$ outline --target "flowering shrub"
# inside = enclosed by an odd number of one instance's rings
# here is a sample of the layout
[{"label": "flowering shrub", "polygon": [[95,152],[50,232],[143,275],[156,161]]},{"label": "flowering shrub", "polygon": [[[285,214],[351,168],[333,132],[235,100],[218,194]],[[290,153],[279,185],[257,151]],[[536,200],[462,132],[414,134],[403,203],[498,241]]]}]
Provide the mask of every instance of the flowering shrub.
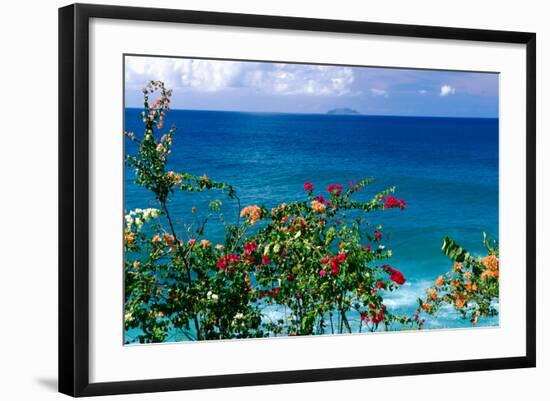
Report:
[{"label": "flowering shrub", "polygon": [[454,263],[452,270],[440,276],[435,280],[434,285],[427,290],[425,299],[419,299],[419,309],[415,317],[416,321],[421,311],[431,315],[435,314],[443,305],[451,305],[460,313],[463,318],[469,318],[472,324],[477,324],[479,318],[498,315],[498,311],[495,306],[499,296],[499,252],[497,242],[488,240],[484,234],[484,244],[488,255],[474,257],[452,240],[446,237],[443,244],[442,250]]},{"label": "flowering shrub", "polygon": [[[364,202],[353,198],[354,194],[367,188],[374,180],[367,178],[342,185],[335,182],[319,192],[310,180],[303,184],[304,194],[301,200],[280,204],[272,209],[253,204],[241,208],[239,198],[231,185],[203,176],[169,170],[167,166],[176,130],[174,126],[163,132],[166,114],[169,110],[171,92],[159,81],[151,81],[144,90],[143,135],[127,132],[126,136],[137,145],[136,154],[127,156],[126,163],[134,171],[136,184],[150,191],[157,203],[158,208],[132,210],[126,214],[124,225],[125,312],[124,320],[129,342],[162,342],[184,337],[190,340],[244,338],[283,335],[302,335],[370,331],[389,328],[391,323],[418,324],[418,319],[393,315],[385,306],[383,294],[396,290],[406,282],[405,276],[388,262],[392,252],[384,247],[382,226],[373,224],[365,218],[369,212],[405,208],[405,201],[395,198],[393,188],[380,192]],[[176,224],[170,209],[172,197],[177,190],[186,193],[215,191],[237,204],[236,223],[228,223],[221,215],[219,198],[210,202],[208,214],[197,223]],[[205,235],[211,215],[219,215],[225,227],[225,239],[215,245]],[[493,259],[487,260],[488,270],[473,273],[482,281],[496,279]],[[489,313],[489,305],[479,303],[480,313]],[[475,264],[465,257],[461,259],[468,267]],[[441,290],[449,286],[445,277],[440,284]],[[156,93],[160,96],[150,104],[149,96]],[[440,303],[448,298],[440,296]]]}]

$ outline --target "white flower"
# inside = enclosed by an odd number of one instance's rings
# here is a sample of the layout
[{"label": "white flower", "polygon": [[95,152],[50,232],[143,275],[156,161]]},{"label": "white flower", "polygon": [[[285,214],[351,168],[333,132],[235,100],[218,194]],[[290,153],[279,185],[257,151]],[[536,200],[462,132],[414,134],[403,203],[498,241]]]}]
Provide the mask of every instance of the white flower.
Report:
[{"label": "white flower", "polygon": [[244,316],[243,314],[239,312],[239,313],[236,314],[234,318],[235,320],[239,320],[243,318]]},{"label": "white flower", "polygon": [[217,301],[219,298],[220,297],[216,294],[212,294],[211,298],[213,299],[211,300]]},{"label": "white flower", "polygon": [[209,300],[212,296],[212,291],[208,291],[207,296],[207,297]]}]

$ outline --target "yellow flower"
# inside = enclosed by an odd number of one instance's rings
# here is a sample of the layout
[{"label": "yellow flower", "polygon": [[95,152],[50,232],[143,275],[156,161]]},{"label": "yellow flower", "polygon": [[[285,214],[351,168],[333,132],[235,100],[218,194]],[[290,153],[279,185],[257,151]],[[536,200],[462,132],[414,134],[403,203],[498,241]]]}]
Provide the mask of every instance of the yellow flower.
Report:
[{"label": "yellow flower", "polygon": [[253,225],[261,218],[261,208],[256,205],[251,205],[241,209],[243,210],[239,213],[241,217],[245,217],[250,224]]},{"label": "yellow flower", "polygon": [[220,244],[217,244],[215,247],[215,249],[220,251],[224,249],[224,246]]},{"label": "yellow flower", "polygon": [[206,248],[210,247],[212,243],[208,240],[206,239],[204,239],[200,241],[200,245],[202,248]]},{"label": "yellow flower", "polygon": [[316,200],[313,200],[311,204],[311,206],[314,212],[318,213],[322,213],[326,210],[326,206],[322,203]]},{"label": "yellow flower", "polygon": [[441,275],[440,275],[435,282],[436,287],[437,286],[440,286],[444,284],[445,281],[443,276]]}]

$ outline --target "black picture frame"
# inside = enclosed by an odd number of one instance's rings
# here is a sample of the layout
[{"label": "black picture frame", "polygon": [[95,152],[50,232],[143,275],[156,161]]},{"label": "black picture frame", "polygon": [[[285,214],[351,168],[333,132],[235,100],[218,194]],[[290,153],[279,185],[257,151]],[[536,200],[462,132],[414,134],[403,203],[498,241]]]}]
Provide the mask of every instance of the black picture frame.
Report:
[{"label": "black picture frame", "polygon": [[[79,4],[59,8],[59,391],[72,396],[88,396],[274,384],[336,380],[534,367],[536,363],[536,251],[535,157],[536,133],[536,34],[532,33],[364,22],[165,9]],[[526,355],[515,357],[390,365],[270,372],[114,382],[90,383],[89,378],[89,202],[89,119],[88,115],[89,99],[89,22],[91,18],[150,21],[259,28],[362,34],[524,44],[526,48],[526,189],[526,328]]]}]

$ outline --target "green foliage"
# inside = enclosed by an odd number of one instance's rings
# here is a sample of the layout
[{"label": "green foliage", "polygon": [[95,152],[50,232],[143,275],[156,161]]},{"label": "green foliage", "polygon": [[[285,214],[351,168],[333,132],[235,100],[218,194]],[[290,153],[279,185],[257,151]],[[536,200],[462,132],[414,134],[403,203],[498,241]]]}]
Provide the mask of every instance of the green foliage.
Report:
[{"label": "green foliage", "polygon": [[499,258],[498,243],[493,240],[489,240],[484,232],[482,239],[488,255],[475,257],[449,238],[445,237],[442,248],[443,253],[451,259],[454,263],[452,270],[437,278],[434,286],[428,289],[426,299],[419,299],[419,309],[416,315],[418,321],[418,315],[423,311],[429,314],[434,314],[445,305],[451,305],[460,313],[463,318],[469,318],[473,324],[477,324],[479,318],[498,315],[498,311],[495,306],[498,302],[499,294]]},{"label": "green foliage", "polygon": [[[176,131],[174,126],[163,132],[165,116],[169,110],[171,92],[159,81],[151,81],[144,90],[143,135],[138,137],[133,133],[125,134],[138,145],[137,153],[127,156],[126,163],[135,171],[135,183],[151,191],[158,204],[158,209],[137,209],[127,213],[124,227],[125,271],[125,329],[137,334],[129,342],[160,342],[183,338],[194,340],[245,338],[284,335],[305,335],[389,329],[392,323],[403,325],[417,324],[419,319],[393,315],[384,304],[383,294],[397,290],[405,281],[404,275],[386,263],[392,253],[382,245],[383,227],[373,224],[365,218],[369,212],[395,208],[404,209],[406,203],[393,196],[393,187],[363,201],[353,198],[356,192],[365,190],[374,181],[370,177],[344,187],[335,183],[328,187],[328,197],[316,196],[312,182],[304,183],[304,199],[268,209],[262,205],[249,205],[241,209],[240,201],[232,185],[201,176],[168,170],[167,165]],[[170,205],[174,191],[182,191],[193,197],[193,192],[216,191],[223,197],[209,202],[207,216],[190,218],[188,223],[176,224],[171,214]],[[225,226],[225,237],[222,244],[213,244],[205,236],[206,226],[214,214]],[[447,238],[442,250],[454,260],[475,265],[468,253]],[[221,214],[221,205],[226,199],[237,204],[238,216],[235,222],[227,222]],[[159,98],[150,104],[148,96],[158,92]]]}]

